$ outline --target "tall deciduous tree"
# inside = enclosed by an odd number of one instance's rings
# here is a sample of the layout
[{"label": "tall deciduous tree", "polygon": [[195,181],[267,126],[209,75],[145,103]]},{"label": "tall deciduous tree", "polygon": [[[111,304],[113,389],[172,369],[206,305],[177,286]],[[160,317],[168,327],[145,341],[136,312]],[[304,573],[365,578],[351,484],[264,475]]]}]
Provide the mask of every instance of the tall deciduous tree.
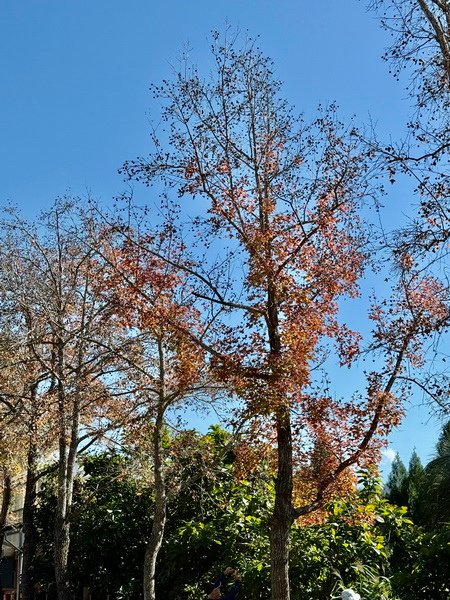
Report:
[{"label": "tall deciduous tree", "polygon": [[447,103],[450,90],[450,50],[449,41],[450,19],[450,8],[446,0],[373,0],[370,4],[371,8],[379,11],[382,25],[393,37],[392,43],[385,54],[385,58],[391,61],[397,75],[406,68],[412,76],[410,83],[410,92],[416,96],[419,108],[426,109],[428,104],[443,101]]},{"label": "tall deciduous tree", "polygon": [[375,0],[369,4],[380,16],[382,26],[392,35],[392,43],[383,56],[390,63],[397,78],[403,70],[409,78],[408,91],[416,106],[408,126],[409,136],[396,144],[380,148],[385,158],[389,171],[393,176],[399,171],[409,174],[417,184],[420,201],[419,213],[408,228],[404,228],[399,251],[408,252],[425,260],[431,251],[434,264],[437,254],[442,253],[446,256],[445,244],[449,237],[449,187],[450,121],[449,117],[450,99],[450,6],[446,0]]},{"label": "tall deciduous tree", "polygon": [[404,70],[410,78],[408,90],[417,107],[409,123],[409,136],[396,145],[382,148],[390,172],[403,171],[412,176],[416,182],[421,201],[419,215],[405,232],[404,244],[417,253],[440,252],[449,235],[449,184],[450,121],[449,117],[450,97],[450,6],[446,0],[375,0],[369,5],[380,14],[382,26],[393,36],[393,41],[383,57],[391,63],[397,77]]},{"label": "tall deciduous tree", "polygon": [[[185,273],[189,292],[183,300],[196,304],[204,322],[199,334],[188,333],[209,354],[212,373],[230,386],[243,403],[243,417],[265,423],[265,431],[276,449],[275,503],[270,525],[272,597],[277,600],[289,600],[289,544],[291,525],[296,518],[317,509],[350,466],[374,460],[375,438],[397,423],[401,413],[394,391],[405,362],[420,358],[419,338],[440,325],[439,317],[447,314],[444,300],[437,295],[432,303],[425,283],[411,295],[405,281],[401,282],[389,309],[374,307],[371,317],[375,324],[375,349],[384,365],[379,372],[368,373],[366,397],[340,401],[331,393],[314,391],[312,369],[323,361],[323,347],[333,340],[342,366],[351,364],[358,351],[359,336],[337,320],[339,298],[358,295],[357,282],[363,271],[366,257],[358,210],[368,191],[366,179],[367,158],[352,125],[348,129],[337,121],[335,107],[323,111],[311,125],[293,116],[293,111],[280,96],[280,83],[274,78],[271,64],[250,41],[242,50],[216,33],[211,44],[215,70],[210,80],[202,80],[194,68],[187,66],[171,81],[153,90],[164,105],[163,122],[168,124],[166,143],[153,135],[155,149],[150,158],[127,162],[123,168],[129,177],[151,184],[156,180],[166,185],[163,195],[165,208],[173,218],[181,208],[170,195],[173,188],[179,196],[192,198],[191,225],[195,233],[185,235],[186,255],[178,257],[160,251],[154,233],[142,238],[139,249]],[[297,505],[294,501],[294,480],[298,472],[308,476]],[[168,319],[169,326],[183,328],[175,319]]]}]

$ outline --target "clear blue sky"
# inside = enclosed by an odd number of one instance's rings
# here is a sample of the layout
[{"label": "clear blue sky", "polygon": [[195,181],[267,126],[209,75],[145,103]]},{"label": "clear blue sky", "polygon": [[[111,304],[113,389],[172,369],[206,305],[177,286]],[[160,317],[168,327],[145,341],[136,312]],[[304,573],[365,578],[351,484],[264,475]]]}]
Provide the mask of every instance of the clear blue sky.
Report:
[{"label": "clear blue sky", "polygon": [[[56,196],[69,192],[83,196],[88,192],[105,203],[126,188],[117,170],[125,160],[149,152],[148,121],[157,119],[157,107],[153,106],[148,84],[169,76],[180,52],[188,44],[192,49],[192,57],[200,66],[205,65],[210,29],[223,28],[226,22],[260,36],[260,46],[275,62],[277,75],[284,83],[285,97],[312,118],[316,104],[338,101],[343,117],[355,114],[360,124],[367,123],[370,116],[382,136],[396,138],[403,132],[409,109],[403,82],[399,84],[392,79],[380,57],[388,41],[373,15],[366,12],[364,0],[208,0],[7,0],[0,0],[0,204],[11,200],[30,214],[50,204]],[[425,462],[432,453],[439,425],[435,420],[428,422],[427,410],[412,409],[402,427],[392,436],[391,445],[407,461],[414,445]],[[409,208],[409,193],[398,187],[388,198],[387,223]],[[145,202],[151,192],[138,188],[135,195]]]}]

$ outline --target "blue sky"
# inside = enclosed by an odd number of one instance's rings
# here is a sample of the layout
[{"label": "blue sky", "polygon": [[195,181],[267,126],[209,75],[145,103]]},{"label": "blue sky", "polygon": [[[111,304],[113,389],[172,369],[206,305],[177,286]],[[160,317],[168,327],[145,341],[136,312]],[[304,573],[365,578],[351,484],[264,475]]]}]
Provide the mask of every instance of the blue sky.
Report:
[{"label": "blue sky", "polygon": [[[337,101],[344,119],[354,114],[361,125],[372,121],[385,139],[402,135],[410,108],[404,82],[395,83],[381,57],[388,40],[373,15],[367,12],[364,0],[215,0],[128,0],[0,0],[0,204],[12,201],[30,215],[51,204],[54,198],[67,192],[83,196],[89,193],[107,204],[126,187],[117,171],[124,161],[149,151],[149,121],[157,122],[157,109],[148,90],[149,84],[170,75],[180,53],[187,46],[200,68],[207,68],[208,35],[211,29],[223,29],[226,22],[260,37],[261,49],[275,61],[276,74],[284,83],[284,96],[308,117],[313,117],[316,105]],[[425,462],[431,457],[440,424],[423,409],[411,408],[404,423],[391,439],[391,445],[407,461],[414,445]],[[410,208],[411,197],[407,187],[397,187],[386,198],[385,224],[387,228]],[[151,192],[136,187],[135,196],[144,202],[150,199]]]}]

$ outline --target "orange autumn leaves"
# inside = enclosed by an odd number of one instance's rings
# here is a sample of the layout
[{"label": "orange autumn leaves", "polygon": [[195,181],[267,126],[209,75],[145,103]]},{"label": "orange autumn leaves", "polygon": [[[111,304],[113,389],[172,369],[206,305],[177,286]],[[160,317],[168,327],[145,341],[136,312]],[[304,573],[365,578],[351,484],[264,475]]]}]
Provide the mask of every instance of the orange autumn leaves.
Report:
[{"label": "orange autumn leaves", "polygon": [[188,293],[183,275],[165,261],[145,249],[150,240],[144,237],[137,242],[132,237],[134,232],[130,229],[126,235],[105,246],[102,273],[101,293],[108,295],[113,309],[109,317],[119,319],[134,337],[144,339],[164,349],[165,378],[169,383],[168,400],[182,397],[198,380],[204,365],[204,353],[201,347],[192,341],[191,336],[199,333],[201,328],[198,311],[180,301],[180,295]]},{"label": "orange autumn leaves", "polygon": [[[126,266],[127,271],[137,268],[134,296],[142,306],[140,317],[150,327],[164,328],[166,324],[173,335],[182,336],[189,348],[195,348],[195,340],[207,343],[213,352],[209,354],[210,375],[224,384],[245,403],[244,418],[271,417],[281,408],[288,406],[300,414],[308,430],[309,440],[320,440],[332,449],[334,438],[340,446],[333,447],[334,465],[356,450],[366,424],[354,414],[338,402],[308,394],[312,364],[319,357],[318,344],[324,338],[335,339],[341,365],[350,365],[359,352],[360,335],[338,322],[338,301],[343,295],[356,296],[366,256],[362,248],[362,235],[357,211],[358,195],[354,188],[362,172],[350,143],[343,153],[351,158],[342,173],[326,177],[306,192],[308,197],[302,199],[296,172],[304,163],[301,152],[285,157],[285,144],[272,132],[257,139],[253,168],[245,158],[230,155],[216,147],[208,154],[205,143],[202,154],[189,155],[183,143],[183,159],[175,171],[181,178],[179,195],[205,195],[210,201],[207,214],[194,224],[198,237],[228,239],[233,252],[239,257],[238,267],[229,267],[241,270],[242,278],[227,282],[230,302],[215,287],[213,282],[201,280],[202,264],[188,262],[182,251],[183,244],[179,241],[177,258],[166,260],[149,236],[145,245],[129,245],[122,248],[131,264]],[[198,297],[211,296],[211,305],[222,307],[209,329],[204,326],[209,308],[198,304]],[[345,148],[334,132],[327,141],[335,148]],[[325,137],[334,127],[331,121],[324,121]],[[139,288],[144,279],[150,290],[141,295]],[[340,158],[330,147],[330,161]],[[351,430],[352,435],[344,453],[345,438]],[[124,311],[134,311],[127,299]],[[188,290],[182,298],[178,295],[182,287]],[[286,202],[285,198],[294,195],[298,200]],[[189,308],[185,296],[190,296],[192,304]],[[329,404],[325,412],[322,406],[326,400]],[[364,410],[358,405],[354,412]],[[346,431],[345,423],[351,421]]]}]

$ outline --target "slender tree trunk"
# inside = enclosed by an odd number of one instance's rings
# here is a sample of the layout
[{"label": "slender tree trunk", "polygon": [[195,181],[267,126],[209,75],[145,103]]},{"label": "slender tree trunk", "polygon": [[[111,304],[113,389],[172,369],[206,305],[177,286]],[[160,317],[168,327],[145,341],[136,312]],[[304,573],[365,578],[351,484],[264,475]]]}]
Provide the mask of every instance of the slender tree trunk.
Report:
[{"label": "slender tree trunk", "polygon": [[[58,414],[59,436],[58,474],[57,495],[57,502],[54,525],[54,562],[56,586],[58,600],[69,600],[70,591],[67,568],[68,562],[69,538],[68,502],[69,480],[70,475],[68,455],[69,435],[66,410],[66,398],[64,384],[64,346],[62,340],[56,336],[56,366],[55,370],[58,381]],[[61,318],[59,315],[59,333],[63,330]]]},{"label": "slender tree trunk", "polygon": [[80,400],[76,397],[72,399],[73,403],[71,407],[72,415],[70,427],[66,425],[67,414],[66,405],[67,399],[60,378],[59,404],[60,416],[58,483],[58,494],[55,520],[54,543],[54,556],[56,585],[58,600],[71,600],[71,594],[68,570],[68,561],[70,541],[70,513],[72,505],[73,490],[78,444]]},{"label": "slender tree trunk", "polygon": [[73,486],[74,481],[75,465],[74,459],[69,452],[65,462],[60,464],[58,479],[59,481],[58,497],[55,521],[54,546],[55,574],[58,600],[71,600],[72,597],[70,587],[68,572],[68,561],[70,542],[70,512],[72,504]]},{"label": "slender tree trunk", "polygon": [[154,515],[151,533],[146,549],[144,561],[144,596],[145,600],[155,600],[155,586],[156,564],[158,554],[162,543],[166,519],[166,489],[163,468],[163,451],[162,446],[163,424],[162,411],[159,412],[155,425],[153,445],[153,451],[155,486],[155,504]]},{"label": "slender tree trunk", "polygon": [[291,531],[294,518],[292,503],[293,480],[292,473],[292,438],[289,412],[286,408],[277,417],[277,441],[278,463],[277,477],[275,483],[275,503],[270,525],[271,587],[271,600],[290,600],[289,568],[289,550]]},{"label": "slender tree trunk", "polygon": [[58,494],[55,518],[54,543],[54,561],[56,585],[58,600],[69,600],[70,596],[70,591],[67,568],[68,564],[69,538],[70,533],[69,528],[69,522],[67,510],[67,499],[69,479],[67,453],[66,440],[60,440],[60,451],[58,475]]},{"label": "slender tree trunk", "polygon": [[58,600],[71,600],[72,596],[70,586],[68,572],[68,561],[70,541],[70,513],[72,505],[73,489],[77,451],[78,416],[76,415],[74,419],[71,441],[68,449],[65,442],[60,442],[60,446],[64,460],[60,460],[58,479],[58,497],[55,524],[54,540],[55,544],[55,572]]},{"label": "slender tree trunk", "polygon": [[21,584],[23,600],[34,600],[35,592],[34,588],[35,578],[35,560],[37,545],[37,532],[35,524],[35,509],[36,489],[37,475],[36,471],[37,453],[37,448],[35,443],[31,440],[28,452],[27,477],[26,482],[23,512],[23,530],[24,534],[23,557],[23,564]]}]

